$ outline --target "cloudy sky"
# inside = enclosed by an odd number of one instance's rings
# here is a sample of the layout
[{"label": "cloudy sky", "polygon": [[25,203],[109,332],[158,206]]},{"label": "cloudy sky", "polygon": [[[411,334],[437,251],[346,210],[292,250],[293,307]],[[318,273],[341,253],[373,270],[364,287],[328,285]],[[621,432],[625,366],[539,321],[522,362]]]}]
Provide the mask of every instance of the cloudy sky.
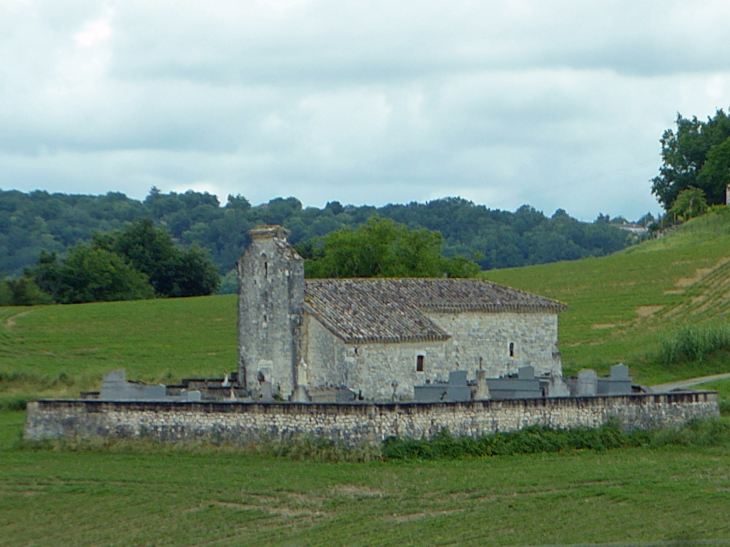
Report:
[{"label": "cloudy sky", "polygon": [[730,1],[614,0],[352,1],[332,0],[138,1],[134,2],[0,0],[0,188],[98,194],[116,190],[143,199],[153,185],[165,192],[192,189],[214,193],[224,202],[228,194],[243,194],[254,204],[292,195],[307,205],[322,207],[327,201],[379,205],[460,196],[491,207],[513,210],[526,202],[550,215],[557,207],[588,221],[600,212],[634,219],[659,209],[648,182],[658,171],[661,133],[673,125],[677,113],[704,118],[730,106]]}]

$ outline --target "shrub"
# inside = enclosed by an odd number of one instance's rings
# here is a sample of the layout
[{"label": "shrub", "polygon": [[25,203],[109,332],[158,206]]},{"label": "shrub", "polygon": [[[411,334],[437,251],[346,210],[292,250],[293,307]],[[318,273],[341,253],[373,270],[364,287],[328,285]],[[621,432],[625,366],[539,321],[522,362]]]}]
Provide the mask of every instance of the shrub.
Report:
[{"label": "shrub", "polygon": [[619,423],[613,422],[596,429],[582,428],[563,430],[555,430],[547,427],[533,426],[518,431],[497,433],[475,439],[467,437],[455,438],[444,430],[431,440],[424,439],[418,440],[390,437],[384,441],[382,451],[384,459],[399,460],[461,459],[471,457],[504,456],[523,454],[567,452],[578,450],[591,450],[602,451],[621,448],[659,447],[673,445],[703,447],[730,445],[730,424],[721,420],[694,421],[680,429],[638,430],[626,433],[622,432]]}]

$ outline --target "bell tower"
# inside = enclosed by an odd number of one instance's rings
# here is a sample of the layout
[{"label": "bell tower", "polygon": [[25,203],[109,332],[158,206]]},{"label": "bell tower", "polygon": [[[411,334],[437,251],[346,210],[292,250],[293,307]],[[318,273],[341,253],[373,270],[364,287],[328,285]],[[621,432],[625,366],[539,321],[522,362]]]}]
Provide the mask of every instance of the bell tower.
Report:
[{"label": "bell tower", "polygon": [[251,243],[238,261],[239,294],[238,307],[239,384],[256,393],[260,386],[260,382],[269,382],[275,395],[288,399],[296,386],[296,368],[301,358],[299,337],[304,299],[304,261],[287,241],[290,231],[280,226],[259,226],[248,231]]}]

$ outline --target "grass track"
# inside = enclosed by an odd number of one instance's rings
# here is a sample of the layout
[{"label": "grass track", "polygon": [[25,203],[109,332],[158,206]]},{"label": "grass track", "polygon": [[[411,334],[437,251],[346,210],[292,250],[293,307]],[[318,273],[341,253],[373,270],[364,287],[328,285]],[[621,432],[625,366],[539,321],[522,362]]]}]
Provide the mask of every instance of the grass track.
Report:
[{"label": "grass track", "polygon": [[19,434],[23,413],[0,412],[0,545],[288,545],[533,545],[730,538],[730,454],[725,450],[643,449],[495,458],[442,462],[327,464],[229,454],[28,450],[15,448],[9,443]]}]

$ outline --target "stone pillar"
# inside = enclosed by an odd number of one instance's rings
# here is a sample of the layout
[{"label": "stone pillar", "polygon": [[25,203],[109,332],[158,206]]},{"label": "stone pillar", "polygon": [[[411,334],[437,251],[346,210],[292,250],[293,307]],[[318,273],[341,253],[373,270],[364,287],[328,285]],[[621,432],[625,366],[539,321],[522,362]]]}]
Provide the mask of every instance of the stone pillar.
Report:
[{"label": "stone pillar", "polygon": [[239,311],[238,332],[239,354],[239,383],[255,394],[264,381],[270,383],[274,395],[278,395],[285,399],[290,397],[296,386],[296,368],[301,359],[300,342],[300,331],[304,298],[304,272],[303,261],[286,239],[290,232],[281,226],[260,226],[248,231],[251,242],[238,263],[239,291]]}]

